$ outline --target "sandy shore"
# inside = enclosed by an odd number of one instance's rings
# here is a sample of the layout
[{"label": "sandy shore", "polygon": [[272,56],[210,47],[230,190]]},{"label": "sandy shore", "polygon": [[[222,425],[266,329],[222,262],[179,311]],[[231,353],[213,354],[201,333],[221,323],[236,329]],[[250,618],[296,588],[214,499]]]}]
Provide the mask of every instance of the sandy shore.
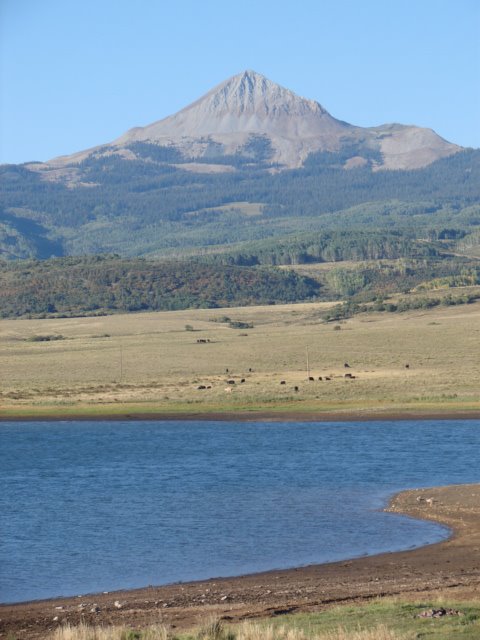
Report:
[{"label": "sandy shore", "polygon": [[66,621],[74,624],[84,620],[91,624],[130,624],[138,628],[159,621],[173,628],[186,628],[201,623],[213,615],[232,621],[255,617],[276,616],[288,613],[314,611],[345,602],[358,603],[385,596],[413,597],[433,600],[440,595],[454,599],[478,600],[480,596],[480,484],[405,491],[393,498],[387,510],[445,524],[452,528],[452,536],[446,541],[406,552],[389,553],[352,560],[285,570],[272,571],[233,578],[221,578],[198,582],[140,589],[0,606],[0,633],[3,638],[10,634],[18,640],[44,638],[58,625]]}]

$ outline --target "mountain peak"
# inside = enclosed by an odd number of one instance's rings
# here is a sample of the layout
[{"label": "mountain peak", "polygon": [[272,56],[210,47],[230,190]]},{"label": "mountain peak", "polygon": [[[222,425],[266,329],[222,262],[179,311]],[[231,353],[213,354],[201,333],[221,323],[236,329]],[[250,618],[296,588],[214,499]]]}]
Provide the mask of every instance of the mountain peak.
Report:
[{"label": "mountain peak", "polygon": [[249,114],[272,118],[279,117],[283,115],[305,115],[309,113],[319,115],[327,113],[318,102],[302,98],[293,92],[270,80],[263,75],[252,70],[246,70],[241,73],[231,77],[214,88],[204,96],[182,111],[187,111],[201,105],[207,110],[218,115],[226,113],[238,115]]},{"label": "mountain peak", "polygon": [[174,141],[180,138],[198,139],[199,137],[238,136],[242,145],[248,135],[255,134],[274,136],[286,139],[295,139],[320,135],[330,137],[332,133],[339,134],[349,128],[347,124],[336,120],[316,101],[303,98],[253,70],[246,70],[219,84],[199,99],[175,114],[145,127],[132,129],[115,142],[121,145],[137,140],[146,140],[158,142]]},{"label": "mountain peak", "polygon": [[[357,127],[333,118],[317,101],[304,98],[253,70],[245,70],[221,83],[197,100],[173,115],[146,126],[133,128],[109,145],[101,147],[101,153],[119,153],[127,157],[136,157],[130,148],[132,143],[140,141],[175,148],[188,158],[216,158],[244,153],[255,137],[262,136],[270,147],[269,161],[283,168],[301,166],[309,154],[319,152],[338,152],[344,149],[344,167],[349,168],[369,164],[375,168],[408,169],[425,166],[438,159],[458,152],[460,148],[443,140],[432,131],[412,126],[392,125],[369,128]],[[63,164],[88,157],[92,149],[72,156],[57,159],[55,164]]]}]

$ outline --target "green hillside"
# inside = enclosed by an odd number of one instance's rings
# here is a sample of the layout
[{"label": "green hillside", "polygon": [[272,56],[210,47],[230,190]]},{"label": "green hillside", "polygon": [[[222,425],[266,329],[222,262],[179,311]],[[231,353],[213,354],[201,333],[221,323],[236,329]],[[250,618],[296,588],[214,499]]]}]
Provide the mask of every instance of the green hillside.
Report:
[{"label": "green hillside", "polygon": [[242,306],[254,304],[271,304],[275,302],[291,302],[315,298],[321,288],[316,280],[290,272],[270,269],[215,265],[204,265],[193,262],[150,262],[140,259],[126,260],[113,256],[87,258],[59,258],[42,261],[20,261],[0,264],[0,317],[57,317],[81,315],[94,315],[124,311],[169,310],[188,308]]}]

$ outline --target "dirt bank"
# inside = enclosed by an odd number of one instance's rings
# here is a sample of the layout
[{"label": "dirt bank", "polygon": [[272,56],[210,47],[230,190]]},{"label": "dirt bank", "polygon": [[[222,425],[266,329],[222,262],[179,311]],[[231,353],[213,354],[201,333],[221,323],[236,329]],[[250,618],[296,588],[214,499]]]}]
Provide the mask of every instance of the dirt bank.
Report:
[{"label": "dirt bank", "polygon": [[126,411],[110,412],[106,406],[104,411],[98,410],[92,413],[84,412],[80,409],[67,413],[61,411],[55,412],[33,411],[29,412],[0,411],[0,422],[13,421],[156,421],[237,421],[241,422],[256,421],[323,422],[354,422],[377,421],[416,420],[480,420],[480,413],[478,409],[451,411],[443,409],[422,411],[413,409],[404,409],[396,411],[379,409],[378,411],[365,410],[311,411],[286,410],[276,411],[258,410],[242,411],[196,412],[165,412],[155,411],[144,413],[137,411]]}]

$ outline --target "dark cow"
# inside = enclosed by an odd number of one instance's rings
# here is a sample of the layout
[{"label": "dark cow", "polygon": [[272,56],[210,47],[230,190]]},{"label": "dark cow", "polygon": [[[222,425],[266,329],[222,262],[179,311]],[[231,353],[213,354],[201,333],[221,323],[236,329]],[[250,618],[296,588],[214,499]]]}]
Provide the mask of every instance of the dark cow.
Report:
[{"label": "dark cow", "polygon": [[319,376],[318,380],[321,381],[323,380],[322,376]]},{"label": "dark cow", "polygon": [[285,379],[284,381],[283,379],[281,382],[280,380],[280,385],[285,385],[286,383]]},{"label": "dark cow", "polygon": [[239,381],[242,383],[246,382],[245,381],[245,378],[243,378]]},{"label": "dark cow", "polygon": [[227,380],[227,384],[232,385],[236,384],[235,383],[235,380]]},{"label": "dark cow", "polygon": [[294,389],[295,392],[298,392],[299,391],[299,387],[297,386],[295,386]]},{"label": "dark cow", "polygon": [[309,381],[314,381],[314,377],[310,376],[309,377]]},{"label": "dark cow", "polygon": [[344,364],[344,368],[350,368],[350,366],[346,361]]},{"label": "dark cow", "polygon": [[197,386],[198,391],[199,390],[203,390],[206,389],[206,386],[204,385],[201,385]]},{"label": "dark cow", "polygon": [[407,362],[407,364],[405,364],[405,368],[408,369],[410,368],[410,366]]}]

